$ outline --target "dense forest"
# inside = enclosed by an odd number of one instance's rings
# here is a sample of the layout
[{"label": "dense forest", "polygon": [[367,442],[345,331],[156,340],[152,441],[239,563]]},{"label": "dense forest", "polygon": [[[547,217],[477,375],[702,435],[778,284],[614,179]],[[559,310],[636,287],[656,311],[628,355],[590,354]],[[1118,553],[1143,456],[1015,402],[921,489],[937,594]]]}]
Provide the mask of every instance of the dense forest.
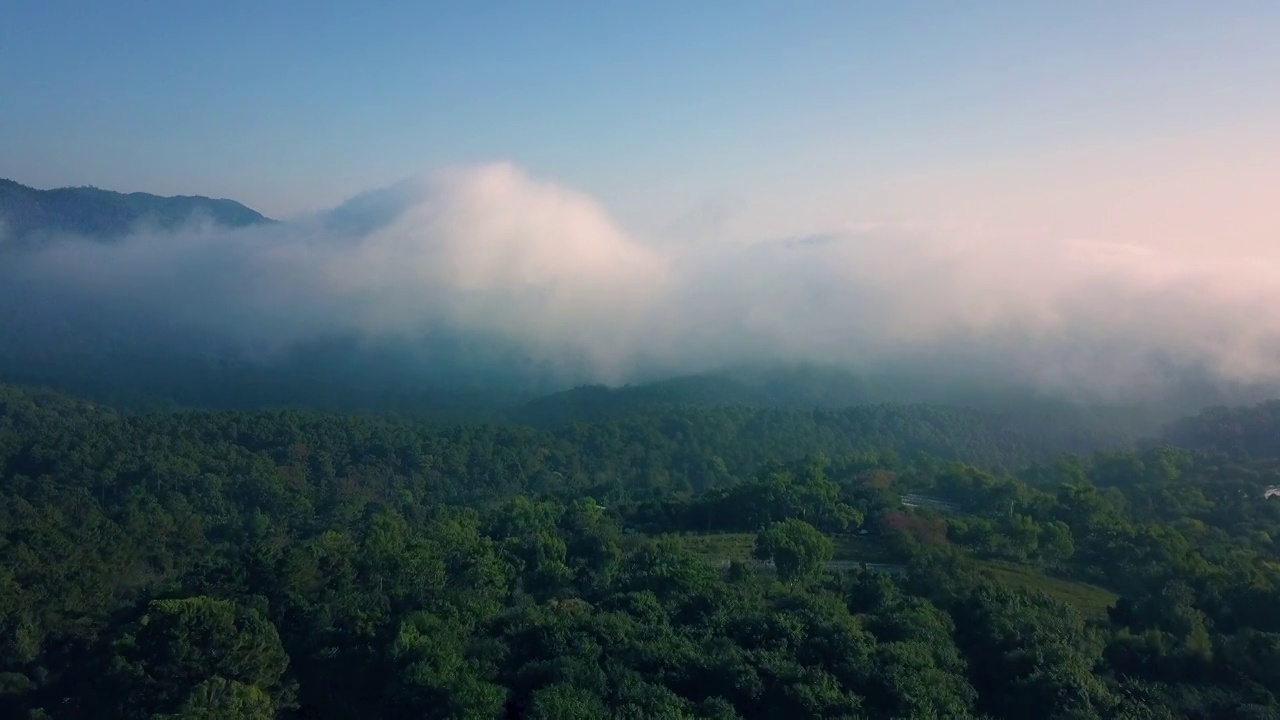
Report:
[{"label": "dense forest", "polygon": [[1249,408],[1217,407],[1207,409],[1194,416],[1179,420],[1166,429],[1165,436],[1170,442],[1199,449],[1251,455],[1257,457],[1280,457],[1280,400],[1273,400]]},{"label": "dense forest", "polygon": [[29,718],[949,718],[1280,718],[1280,501],[1263,498],[1280,480],[1273,406],[1213,410],[1173,425],[1164,439],[1069,455],[1074,439],[994,421],[987,413],[926,405],[873,405],[817,411],[655,404],[585,419],[441,426],[410,418],[286,411],[121,412],[47,392],[0,385],[0,717]]}]

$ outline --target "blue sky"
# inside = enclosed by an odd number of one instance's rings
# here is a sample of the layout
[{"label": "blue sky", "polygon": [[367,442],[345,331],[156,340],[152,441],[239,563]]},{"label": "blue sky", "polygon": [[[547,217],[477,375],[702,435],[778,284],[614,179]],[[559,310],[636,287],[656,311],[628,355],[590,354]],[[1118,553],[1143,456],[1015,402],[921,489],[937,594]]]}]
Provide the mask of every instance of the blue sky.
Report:
[{"label": "blue sky", "polygon": [[[854,199],[912,178],[1100,147],[1217,131],[1240,140],[1239,126],[1267,143],[1279,108],[1280,2],[915,2],[499,2],[364,3],[296,2],[76,2],[8,0],[0,28],[0,175],[42,187],[88,183],[113,189],[230,196],[278,217],[329,206],[353,195],[438,166],[504,160],[594,195],[627,225],[655,232],[729,208],[769,206],[813,215],[817,227]],[[914,196],[908,191],[893,201],[908,208]]]}]

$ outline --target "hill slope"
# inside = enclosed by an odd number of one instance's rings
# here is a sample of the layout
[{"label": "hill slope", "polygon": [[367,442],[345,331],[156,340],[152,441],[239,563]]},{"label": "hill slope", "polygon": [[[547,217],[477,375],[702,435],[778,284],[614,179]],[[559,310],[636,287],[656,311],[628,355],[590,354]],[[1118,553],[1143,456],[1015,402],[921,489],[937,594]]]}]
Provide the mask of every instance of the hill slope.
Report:
[{"label": "hill slope", "polygon": [[517,422],[542,427],[624,420],[638,414],[697,408],[747,408],[796,411],[833,410],[866,406],[926,406],[962,412],[1004,432],[1025,438],[1036,437],[1038,443],[1057,452],[1091,452],[1104,447],[1123,445],[1157,433],[1162,424],[1178,416],[1167,409],[1136,406],[1087,404],[1048,397],[1016,384],[979,383],[875,374],[859,374],[848,370],[818,366],[784,366],[720,371],[616,388],[586,386],[543,396],[512,410],[508,417]]},{"label": "hill slope", "polygon": [[273,222],[269,218],[235,201],[197,196],[164,197],[146,193],[122,193],[90,187],[60,188],[45,190],[28,187],[12,180],[0,179],[0,241],[21,246],[60,236],[77,236],[97,240],[116,240],[138,229],[173,230],[193,220],[203,220],[227,227],[241,227]]},{"label": "hill slope", "polygon": [[1248,455],[1257,458],[1280,458],[1280,400],[1273,400],[1246,407],[1231,407],[1223,406],[1208,408],[1193,416],[1181,419],[1169,425],[1164,434],[1164,440],[1172,444],[1195,449]]}]

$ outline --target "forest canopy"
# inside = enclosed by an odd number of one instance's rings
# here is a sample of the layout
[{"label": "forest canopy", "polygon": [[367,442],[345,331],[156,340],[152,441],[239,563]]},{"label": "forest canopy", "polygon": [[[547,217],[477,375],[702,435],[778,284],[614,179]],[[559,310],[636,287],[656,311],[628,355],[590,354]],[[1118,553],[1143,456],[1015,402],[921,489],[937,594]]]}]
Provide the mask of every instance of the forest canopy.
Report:
[{"label": "forest canopy", "polygon": [[281,410],[125,414],[56,394],[0,385],[0,716],[38,718],[1096,718],[1266,718],[1280,714],[1280,502],[1263,499],[1280,474],[1261,408],[1210,411],[1172,427],[1169,440],[1073,456],[984,422],[981,414],[927,405],[879,405],[817,411],[657,406],[606,419],[537,428],[509,423],[441,427],[407,419]]}]

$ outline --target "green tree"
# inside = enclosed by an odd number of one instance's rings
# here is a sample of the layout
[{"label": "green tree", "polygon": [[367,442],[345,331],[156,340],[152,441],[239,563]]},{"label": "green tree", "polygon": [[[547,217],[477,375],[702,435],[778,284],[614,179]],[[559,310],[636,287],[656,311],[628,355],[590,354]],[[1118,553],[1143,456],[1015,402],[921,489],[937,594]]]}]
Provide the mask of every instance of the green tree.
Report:
[{"label": "green tree", "polygon": [[228,601],[205,597],[151,601],[145,614],[117,641],[112,676],[113,684],[125,690],[123,716],[131,717],[174,712],[185,706],[196,708],[240,708],[251,715],[262,708],[264,697],[272,714],[291,705],[294,690],[283,681],[288,659],[274,626],[255,610],[245,610]]},{"label": "green tree", "polygon": [[530,720],[593,720],[608,716],[607,710],[601,699],[584,689],[564,684],[557,684],[537,691],[533,695],[532,708],[529,716]]},{"label": "green tree", "polygon": [[1041,556],[1052,562],[1064,562],[1076,551],[1070,528],[1061,521],[1055,520],[1041,526],[1041,532],[1039,542],[1039,551]]},{"label": "green tree", "polygon": [[180,710],[176,714],[155,716],[155,720],[272,720],[277,717],[277,707],[272,698],[258,687],[216,677],[205,681],[196,686]]},{"label": "green tree", "polygon": [[454,621],[419,612],[403,624],[391,648],[391,655],[397,675],[392,682],[388,699],[398,716],[411,716],[455,720],[491,720],[498,715],[506,699],[504,688],[490,681],[482,666],[467,654],[467,646],[470,638],[466,628]]},{"label": "green tree", "polygon": [[834,543],[811,525],[794,517],[771,524],[756,536],[753,554],[758,560],[769,561],[773,563],[781,579],[790,584],[817,576],[834,555]]}]

